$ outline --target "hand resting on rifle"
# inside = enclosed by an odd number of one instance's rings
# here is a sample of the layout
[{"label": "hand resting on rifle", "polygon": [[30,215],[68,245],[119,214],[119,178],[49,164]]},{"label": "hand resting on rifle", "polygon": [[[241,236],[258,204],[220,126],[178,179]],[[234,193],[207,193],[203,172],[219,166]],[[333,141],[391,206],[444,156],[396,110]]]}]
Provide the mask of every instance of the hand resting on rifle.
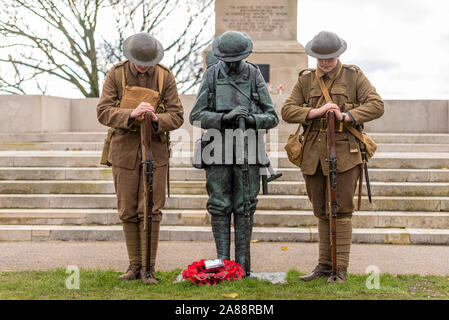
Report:
[{"label": "hand resting on rifle", "polygon": [[[308,119],[312,119],[320,117],[325,113],[327,117],[328,112],[333,111],[334,111],[337,120],[341,121],[343,117],[343,116],[338,105],[329,102],[319,108],[310,110],[309,114],[307,115]],[[346,118],[345,116],[345,122],[350,122],[351,118],[347,116]]]},{"label": "hand resting on rifle", "polygon": [[139,117],[140,115],[142,120],[143,120],[146,112],[150,113],[151,117],[151,119],[153,122],[157,122],[158,120],[158,118],[153,107],[150,103],[144,102],[142,102],[131,112],[130,117],[135,118]]},{"label": "hand resting on rifle", "polygon": [[223,115],[222,120],[228,123],[232,123],[230,122],[235,121],[240,117],[242,117],[246,118],[249,116],[249,112],[247,108],[243,106],[238,106],[229,112]]}]

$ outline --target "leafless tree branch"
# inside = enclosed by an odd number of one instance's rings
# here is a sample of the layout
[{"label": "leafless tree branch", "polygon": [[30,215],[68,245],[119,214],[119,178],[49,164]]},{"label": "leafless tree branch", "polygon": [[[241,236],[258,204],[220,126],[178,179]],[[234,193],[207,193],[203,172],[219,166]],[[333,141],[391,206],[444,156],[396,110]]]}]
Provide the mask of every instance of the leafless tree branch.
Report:
[{"label": "leafless tree branch", "polygon": [[[11,3],[0,8],[0,67],[4,67],[0,76],[0,92],[25,94],[28,90],[27,83],[33,82],[40,92],[47,93],[49,76],[72,84],[84,97],[98,97],[100,93],[100,83],[113,63],[123,60],[122,48],[124,40],[130,35],[140,32],[148,32],[154,34],[164,45],[167,57],[175,57],[167,64],[176,77],[181,92],[189,91],[201,80],[202,52],[211,40],[206,26],[213,11],[213,0],[65,0],[58,1],[47,0],[5,0]],[[98,25],[104,25],[102,18],[106,15],[113,18],[109,33],[99,32]],[[179,17],[179,7],[183,10],[182,20]],[[176,29],[171,21],[176,21]]]}]

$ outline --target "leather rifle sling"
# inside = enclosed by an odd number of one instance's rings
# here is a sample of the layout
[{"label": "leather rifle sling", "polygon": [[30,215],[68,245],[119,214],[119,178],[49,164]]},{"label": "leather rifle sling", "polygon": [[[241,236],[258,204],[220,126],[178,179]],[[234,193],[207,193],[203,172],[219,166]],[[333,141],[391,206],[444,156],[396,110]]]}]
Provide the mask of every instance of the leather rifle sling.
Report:
[{"label": "leather rifle sling", "polygon": [[[163,98],[164,83],[165,77],[165,73],[162,67],[156,66],[157,70],[158,91],[160,95],[161,102],[163,103],[165,109],[165,102]],[[167,166],[167,174],[166,178],[167,184],[167,196],[170,197],[170,155],[171,151],[170,150],[169,133],[166,133],[167,143],[168,152],[169,160]]]}]

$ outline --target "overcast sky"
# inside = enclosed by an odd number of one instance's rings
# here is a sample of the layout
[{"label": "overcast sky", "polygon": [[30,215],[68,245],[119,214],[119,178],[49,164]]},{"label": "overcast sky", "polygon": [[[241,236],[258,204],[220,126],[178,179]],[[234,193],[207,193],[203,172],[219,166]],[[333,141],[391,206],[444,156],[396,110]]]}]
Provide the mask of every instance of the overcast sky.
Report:
[{"label": "overcast sky", "polygon": [[[449,0],[298,0],[298,40],[303,46],[322,30],[328,30],[336,33],[348,43],[348,49],[340,58],[344,64],[358,64],[384,99],[449,99]],[[66,84],[53,82],[48,94],[70,97],[80,97],[80,93],[73,88],[69,88]],[[316,67],[316,60],[309,57],[309,67]],[[214,24],[211,23],[210,37],[214,35]],[[64,87],[63,95],[58,87]],[[104,27],[108,27],[108,23],[103,23]]]},{"label": "overcast sky", "polygon": [[[336,33],[347,42],[348,48],[340,58],[343,63],[356,64],[361,67],[381,96],[385,99],[449,99],[449,0],[308,0],[298,0],[298,40],[303,46],[322,30],[328,30]],[[308,60],[310,67],[316,67],[316,60],[312,58]]]}]

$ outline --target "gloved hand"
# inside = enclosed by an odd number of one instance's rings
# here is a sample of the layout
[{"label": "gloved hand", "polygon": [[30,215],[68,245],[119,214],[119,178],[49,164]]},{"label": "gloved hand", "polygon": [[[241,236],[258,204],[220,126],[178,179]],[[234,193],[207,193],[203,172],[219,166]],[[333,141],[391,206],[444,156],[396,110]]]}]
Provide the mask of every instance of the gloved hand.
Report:
[{"label": "gloved hand", "polygon": [[238,117],[243,117],[247,118],[249,116],[249,112],[247,108],[243,106],[237,106],[232,110],[224,115],[223,116],[223,120],[229,123],[232,121],[237,120]]}]

